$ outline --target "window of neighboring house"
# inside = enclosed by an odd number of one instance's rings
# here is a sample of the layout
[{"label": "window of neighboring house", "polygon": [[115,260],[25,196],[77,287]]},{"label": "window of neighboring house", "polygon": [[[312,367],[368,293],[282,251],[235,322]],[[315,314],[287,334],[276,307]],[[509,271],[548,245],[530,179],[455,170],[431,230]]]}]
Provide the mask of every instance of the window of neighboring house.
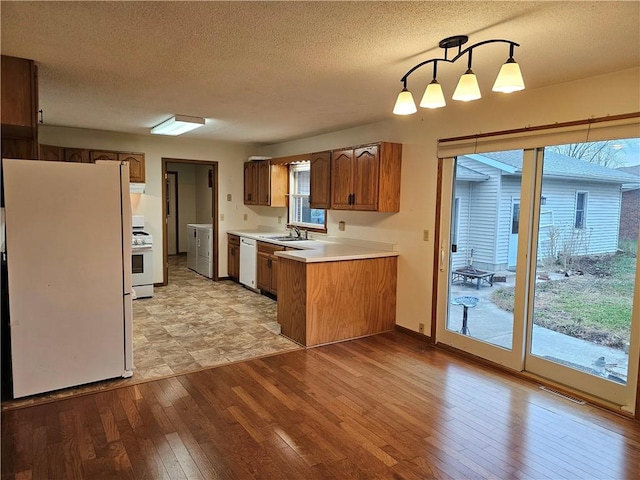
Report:
[{"label": "window of neighboring house", "polygon": [[309,204],[310,186],[310,162],[290,164],[289,215],[289,224],[299,226],[307,229],[326,232],[326,209],[311,209]]},{"label": "window of neighboring house", "polygon": [[586,218],[587,200],[588,196],[587,192],[576,192],[576,202],[575,221],[574,225],[576,229],[584,229],[586,224]]}]

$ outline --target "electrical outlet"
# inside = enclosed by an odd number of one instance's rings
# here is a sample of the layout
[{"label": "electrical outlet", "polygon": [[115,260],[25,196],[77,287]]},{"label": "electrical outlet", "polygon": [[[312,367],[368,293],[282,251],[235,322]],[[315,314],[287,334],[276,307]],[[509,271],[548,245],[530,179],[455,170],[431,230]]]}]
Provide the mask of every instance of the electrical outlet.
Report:
[{"label": "electrical outlet", "polygon": [[232,201],[232,194],[227,194],[227,201]]},{"label": "electrical outlet", "polygon": [[344,221],[340,221],[338,225],[338,227],[340,231],[344,231],[345,229],[345,223]]},{"label": "electrical outlet", "polygon": [[244,221],[247,221],[248,219],[248,214],[245,213],[243,216]]},{"label": "electrical outlet", "polygon": [[220,215],[220,221],[224,221],[224,215],[222,212]]},{"label": "electrical outlet", "polygon": [[278,224],[281,224],[282,222],[282,216],[278,216]]},{"label": "electrical outlet", "polygon": [[425,229],[423,232],[423,240],[425,241],[429,241],[429,231]]},{"label": "electrical outlet", "polygon": [[421,323],[419,325],[419,333],[424,334],[424,325],[425,324]]}]

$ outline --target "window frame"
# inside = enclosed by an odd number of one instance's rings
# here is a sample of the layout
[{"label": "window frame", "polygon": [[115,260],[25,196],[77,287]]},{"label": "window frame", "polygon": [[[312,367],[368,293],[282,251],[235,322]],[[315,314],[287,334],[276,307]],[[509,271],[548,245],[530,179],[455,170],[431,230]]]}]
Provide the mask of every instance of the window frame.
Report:
[{"label": "window frame", "polygon": [[[574,218],[574,229],[583,230],[586,228],[587,216],[588,194],[588,191],[578,190],[575,195]],[[578,207],[579,203],[579,198],[582,194],[584,198],[582,208],[580,211]],[[581,224],[582,225],[578,226],[578,212],[581,211],[582,213]]]},{"label": "window frame", "polygon": [[[294,221],[294,207],[296,204],[295,199],[298,198],[302,199],[310,197],[310,194],[303,194],[293,193],[296,184],[295,175],[296,170],[301,171],[308,170],[310,173],[311,165],[311,161],[304,161],[300,162],[292,163],[288,164],[289,170],[289,188],[287,210],[287,227],[290,228],[294,226],[298,227],[307,231],[321,233],[327,233],[327,209],[311,209],[314,210],[324,210],[324,224],[319,224]],[[300,169],[304,166],[308,166],[308,168]]]}]

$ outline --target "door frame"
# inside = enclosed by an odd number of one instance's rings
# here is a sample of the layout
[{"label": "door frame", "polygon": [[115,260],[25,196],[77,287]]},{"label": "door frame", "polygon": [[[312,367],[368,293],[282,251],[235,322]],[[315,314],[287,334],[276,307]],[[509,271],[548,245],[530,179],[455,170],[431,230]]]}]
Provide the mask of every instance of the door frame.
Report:
[{"label": "door frame", "polygon": [[[179,232],[179,197],[178,193],[179,188],[178,183],[179,176],[178,172],[174,171],[166,171],[167,175],[174,175],[175,180],[174,189],[174,200],[176,215],[175,213],[175,217],[176,239],[175,237],[176,245],[176,254],[179,254],[179,241],[180,237]],[[167,237],[167,246],[168,244],[168,235]],[[165,183],[166,183],[168,179],[165,179]],[[167,215],[165,212],[165,219]],[[168,247],[167,249],[167,256],[168,254]],[[165,197],[165,201],[166,203],[166,195]]]},{"label": "door frame", "polygon": [[[612,399],[608,400],[602,396],[596,396],[599,388],[592,389],[591,385],[595,382],[611,387],[617,387],[608,381],[576,371],[570,382],[565,381],[566,368],[534,356],[531,352],[535,279],[540,215],[544,148],[524,148],[523,153],[523,167],[520,197],[520,217],[517,265],[525,266],[516,270],[516,293],[513,316],[523,320],[513,322],[513,355],[503,349],[487,344],[480,345],[480,350],[473,345],[482,343],[446,330],[448,310],[450,267],[450,225],[455,189],[455,157],[439,159],[436,216],[436,241],[434,245],[434,275],[432,318],[432,341],[505,367],[513,373],[553,387],[575,392],[590,399],[593,403],[605,406],[617,411],[619,407],[630,412],[629,391],[609,395]],[[638,363],[640,345],[636,341],[629,353],[628,382],[635,383],[635,418],[640,421],[640,367]],[[638,313],[636,307],[633,312],[631,337],[637,336],[640,331],[640,323],[636,317]],[[634,305],[640,305],[640,288],[636,287],[634,291]],[[640,255],[636,264],[640,273]]]},{"label": "door frame", "polygon": [[161,285],[165,286],[168,285],[168,249],[167,226],[166,198],[167,163],[174,163],[204,165],[209,166],[212,170],[212,180],[211,184],[212,192],[211,198],[212,202],[212,218],[213,230],[212,241],[213,263],[213,281],[219,281],[219,221],[218,208],[219,204],[218,173],[218,161],[205,161],[189,159],[162,157],[162,209],[163,251],[163,281]]}]

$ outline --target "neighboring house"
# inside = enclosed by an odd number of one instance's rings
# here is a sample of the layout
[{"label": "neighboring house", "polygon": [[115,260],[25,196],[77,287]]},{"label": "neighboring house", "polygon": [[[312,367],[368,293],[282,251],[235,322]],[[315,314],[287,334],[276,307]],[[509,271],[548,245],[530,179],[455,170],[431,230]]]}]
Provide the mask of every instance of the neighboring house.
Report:
[{"label": "neighboring house", "polygon": [[[545,157],[542,191],[538,253],[539,260],[557,258],[568,250],[573,256],[612,253],[618,249],[622,185],[640,187],[640,178],[632,175],[546,150]],[[520,215],[520,187],[522,171],[522,151],[504,151],[458,157],[452,220],[452,243],[457,244],[457,253],[452,254],[453,269],[469,265],[482,270],[499,271],[515,268]]]},{"label": "neighboring house", "polygon": [[[629,184],[623,184],[622,190],[622,194],[619,236],[621,240],[638,240],[640,225],[640,185],[631,183]],[[640,177],[640,164],[629,167],[621,167],[615,170]]]}]

